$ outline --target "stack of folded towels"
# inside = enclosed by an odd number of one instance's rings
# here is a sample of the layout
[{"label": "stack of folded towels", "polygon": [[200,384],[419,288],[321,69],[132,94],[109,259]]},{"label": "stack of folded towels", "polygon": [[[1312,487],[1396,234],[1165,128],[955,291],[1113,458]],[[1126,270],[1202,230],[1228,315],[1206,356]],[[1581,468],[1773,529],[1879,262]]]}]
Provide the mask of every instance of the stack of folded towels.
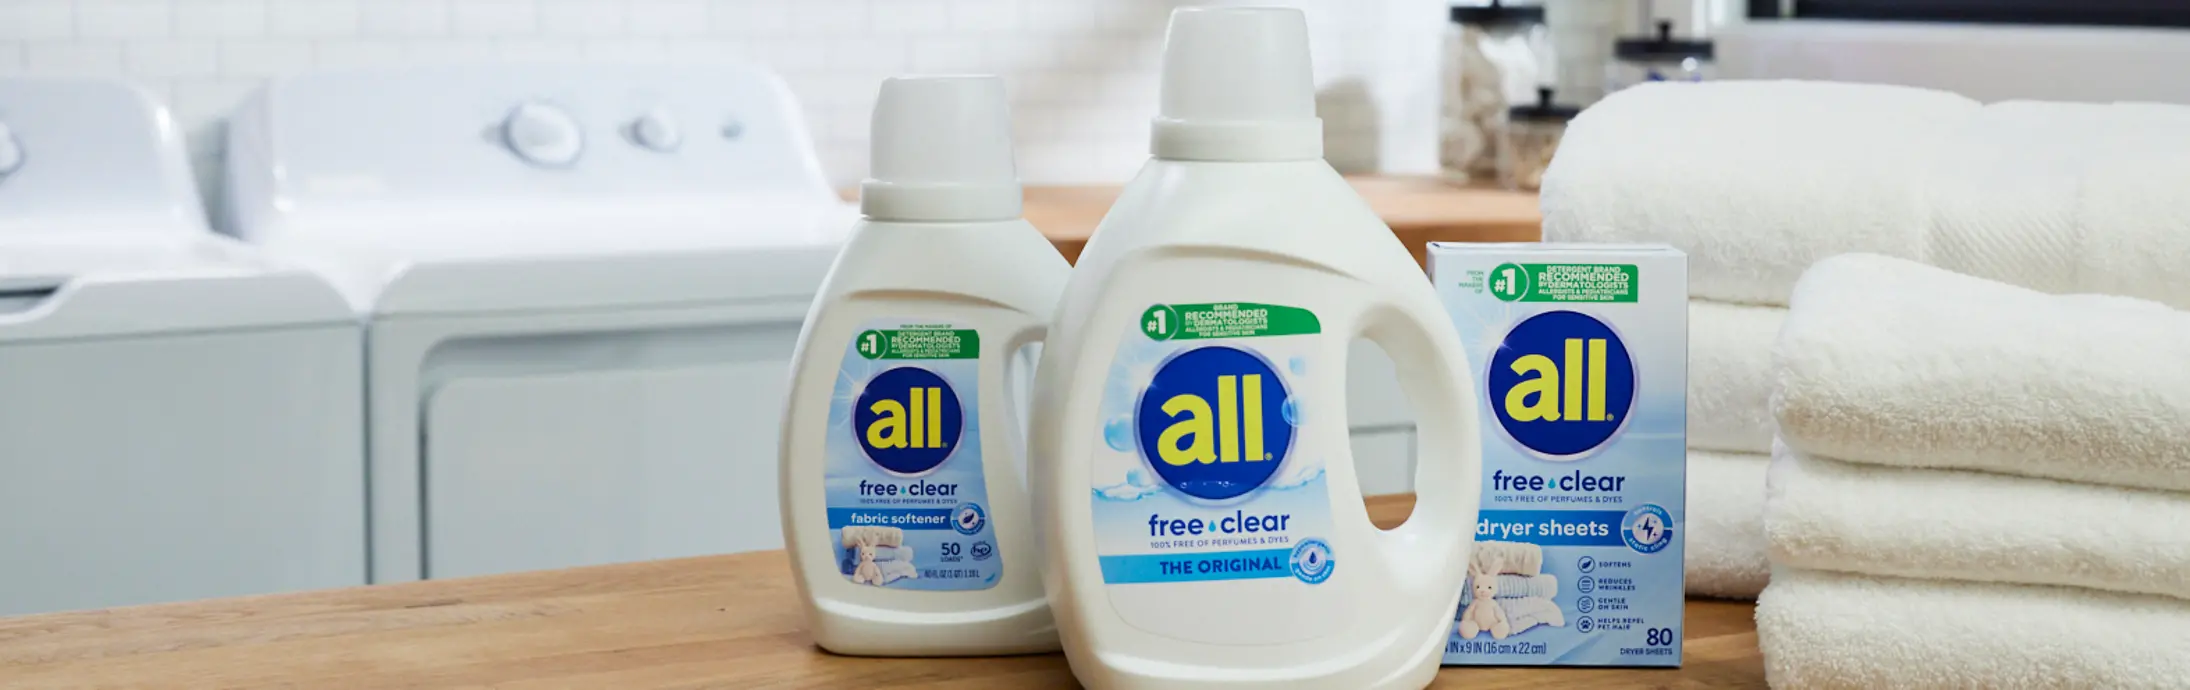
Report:
[{"label": "stack of folded towels", "polygon": [[1776,686],[2123,686],[2184,684],[2190,675],[2190,463],[2190,348],[2190,253],[2190,108],[2147,104],[1977,103],[1948,93],[1899,87],[1792,82],[1647,85],[1620,91],[1574,121],[1542,186],[1547,240],[1672,243],[1691,257],[1690,482],[1686,519],[1690,592],[1737,596],[1773,579],[1759,604],[1759,635]]},{"label": "stack of folded towels", "polygon": [[[1564,627],[1565,618],[1555,599],[1558,594],[1558,579],[1554,574],[1542,572],[1543,556],[1539,545],[1520,542],[1478,541],[1472,553],[1468,577],[1462,590],[1461,608],[1456,613],[1454,632],[1464,638],[1471,638],[1462,622],[1475,600],[1475,591],[1488,589],[1509,627],[1502,637],[1521,633],[1538,626]],[[1478,588],[1477,581],[1487,578],[1494,584],[1488,588]]]},{"label": "stack of folded towels", "polygon": [[1758,632],[1772,683],[1784,687],[2179,687],[2190,682],[2190,314],[2144,300],[2092,295],[2050,295],[1893,258],[1855,254],[1819,262],[1801,281],[1776,351],[1776,413],[1782,440],[1767,479],[1766,531],[1777,576],[1758,603]]},{"label": "stack of folded towels", "polygon": [[1732,81],[1703,84],[1650,84],[1619,92],[1587,110],[1572,124],[1542,184],[1547,241],[1670,243],[1690,256],[1689,479],[1686,546],[1688,591],[1696,595],[1752,597],[1768,582],[1762,487],[1774,431],[1768,404],[1772,383],[1769,353],[1797,278],[1818,259],[1858,251],[1894,256],[2053,293],[2106,291],[2190,307],[2190,244],[2190,197],[2174,189],[2190,168],[2190,111],[2169,105],[2008,102],[1988,106],[1945,92],[1878,85]]}]

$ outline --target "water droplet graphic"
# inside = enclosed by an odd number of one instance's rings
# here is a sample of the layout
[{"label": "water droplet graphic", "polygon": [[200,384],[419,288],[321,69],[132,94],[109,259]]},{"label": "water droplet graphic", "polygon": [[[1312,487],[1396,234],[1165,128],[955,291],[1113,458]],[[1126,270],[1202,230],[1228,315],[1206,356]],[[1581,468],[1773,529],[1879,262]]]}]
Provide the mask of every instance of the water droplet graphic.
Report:
[{"label": "water droplet graphic", "polygon": [[1288,366],[1292,373],[1296,375],[1306,375],[1306,362],[1304,357],[1294,356],[1288,361]]},{"label": "water droplet graphic", "polygon": [[1129,416],[1121,414],[1113,418],[1106,423],[1104,429],[1104,437],[1107,445],[1117,451],[1124,452],[1132,450],[1133,446],[1132,422]]},{"label": "water droplet graphic", "polygon": [[1145,472],[1139,469],[1128,470],[1126,477],[1126,481],[1129,485],[1138,486],[1148,486],[1151,484]]},{"label": "water droplet graphic", "polygon": [[1283,417],[1287,423],[1297,427],[1300,424],[1298,406],[1296,399],[1292,397],[1288,397],[1283,403],[1281,409]]}]

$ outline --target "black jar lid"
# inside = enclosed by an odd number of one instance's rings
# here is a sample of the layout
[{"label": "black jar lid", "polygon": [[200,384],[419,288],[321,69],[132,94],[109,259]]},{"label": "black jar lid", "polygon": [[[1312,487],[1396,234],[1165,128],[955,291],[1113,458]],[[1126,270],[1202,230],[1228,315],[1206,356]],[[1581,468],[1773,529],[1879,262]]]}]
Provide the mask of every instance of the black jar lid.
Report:
[{"label": "black jar lid", "polygon": [[1513,106],[1509,111],[1509,119],[1513,121],[1544,123],[1559,123],[1573,119],[1580,111],[1580,107],[1556,104],[1554,100],[1554,89],[1540,86],[1537,90],[1538,100],[1534,103]]},{"label": "black jar lid", "polygon": [[1639,62],[1674,62],[1689,58],[1701,60],[1711,60],[1715,54],[1712,41],[1700,39],[1677,39],[1672,36],[1672,22],[1662,20],[1656,23],[1657,33],[1653,36],[1620,38],[1615,45],[1615,55],[1620,61]]},{"label": "black jar lid", "polygon": [[1450,6],[1450,20],[1455,23],[1482,25],[1501,25],[1525,23],[1540,23],[1544,21],[1544,8],[1540,6],[1508,6],[1503,4],[1502,0],[1491,0],[1488,5],[1472,6]]}]

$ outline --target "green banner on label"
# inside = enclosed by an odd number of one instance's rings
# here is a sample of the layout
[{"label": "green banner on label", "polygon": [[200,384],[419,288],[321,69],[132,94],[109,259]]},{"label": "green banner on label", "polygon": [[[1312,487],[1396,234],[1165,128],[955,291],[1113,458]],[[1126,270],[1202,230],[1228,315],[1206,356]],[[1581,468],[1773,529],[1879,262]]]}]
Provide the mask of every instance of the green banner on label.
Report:
[{"label": "green banner on label", "polygon": [[1217,303],[1205,304],[1154,305],[1143,312],[1141,327],[1144,334],[1154,340],[1183,340],[1314,334],[1320,332],[1320,323],[1313,313],[1305,309],[1284,306],[1248,303]]},{"label": "green banner on label", "polygon": [[866,359],[976,359],[979,355],[979,336],[976,330],[935,327],[924,328],[915,326],[901,329],[867,330],[859,334],[855,343],[856,351]]},{"label": "green banner on label", "polygon": [[1489,291],[1500,300],[1528,302],[1637,302],[1637,268],[1632,264],[1522,264],[1506,263],[1495,268],[1487,280]]}]

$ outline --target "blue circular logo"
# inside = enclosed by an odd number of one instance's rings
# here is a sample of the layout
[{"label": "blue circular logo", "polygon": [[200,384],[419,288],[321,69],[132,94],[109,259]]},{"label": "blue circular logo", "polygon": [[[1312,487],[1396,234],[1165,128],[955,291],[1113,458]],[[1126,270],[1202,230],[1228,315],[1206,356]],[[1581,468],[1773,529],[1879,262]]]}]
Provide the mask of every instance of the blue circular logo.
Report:
[{"label": "blue circular logo", "polygon": [[978,533],[986,523],[985,511],[977,504],[967,503],[959,506],[954,510],[952,521],[954,530],[963,535],[972,535]]},{"label": "blue circular logo", "polygon": [[1329,578],[1335,566],[1330,545],[1319,539],[1307,539],[1296,545],[1291,554],[1290,559],[1291,572],[1297,579],[1309,584],[1318,584]]},{"label": "blue circular logo", "polygon": [[1226,346],[1209,346],[1178,353],[1160,365],[1139,401],[1134,432],[1143,457],[1164,482],[1189,496],[1206,500],[1228,500],[1254,491],[1273,476],[1286,457],[1296,429],[1282,408],[1290,395],[1282,379],[1265,360],[1249,351]]},{"label": "blue circular logo", "polygon": [[980,541],[974,543],[969,550],[971,557],[976,561],[984,561],[990,558],[994,555],[994,546],[988,541]]},{"label": "blue circular logo", "polygon": [[1574,460],[1601,447],[1623,427],[1634,402],[1636,377],[1633,361],[1619,336],[1606,324],[1590,316],[1574,311],[1549,311],[1525,319],[1508,332],[1491,358],[1485,379],[1495,417],[1510,439],[1548,460]]},{"label": "blue circular logo", "polygon": [[935,373],[916,367],[901,367],[884,371],[869,380],[856,401],[852,417],[852,431],[867,457],[880,468],[897,475],[916,475],[932,471],[950,457],[958,446],[964,423],[960,401],[947,381]]},{"label": "blue circular logo", "polygon": [[1641,553],[1656,553],[1670,544],[1673,530],[1669,514],[1662,508],[1654,504],[1646,504],[1630,511],[1623,517],[1621,529],[1624,541],[1632,549]]}]

